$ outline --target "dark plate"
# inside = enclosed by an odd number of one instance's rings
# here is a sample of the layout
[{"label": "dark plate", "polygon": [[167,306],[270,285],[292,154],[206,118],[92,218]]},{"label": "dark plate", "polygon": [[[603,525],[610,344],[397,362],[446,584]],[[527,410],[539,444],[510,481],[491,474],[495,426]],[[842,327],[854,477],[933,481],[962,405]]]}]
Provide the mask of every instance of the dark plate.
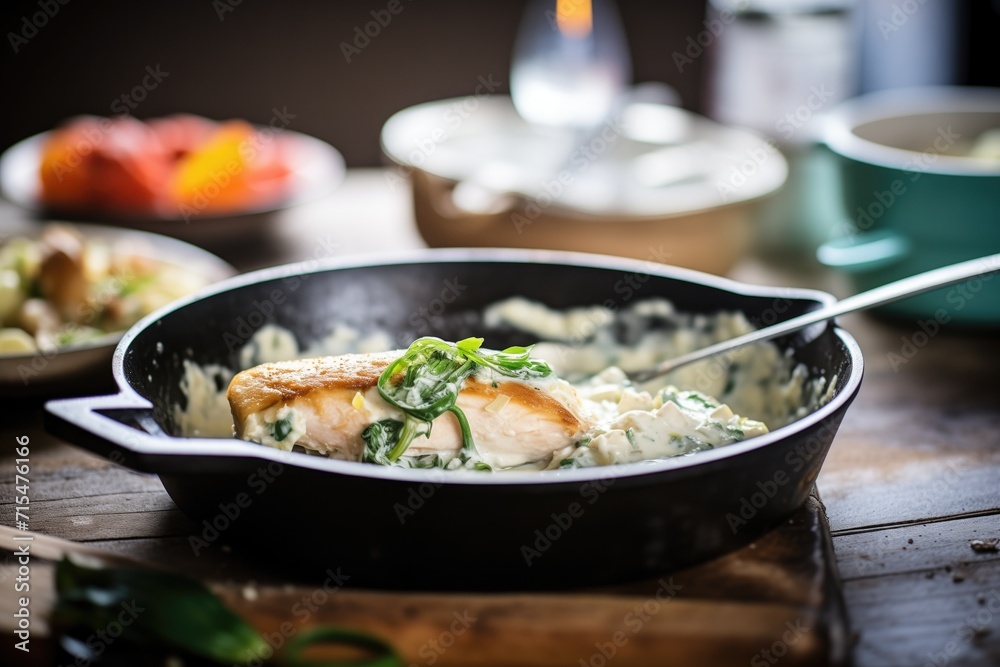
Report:
[{"label": "dark plate", "polygon": [[126,334],[115,353],[114,370],[121,394],[48,403],[46,426],[56,434],[135,469],[158,474],[173,500],[203,527],[190,541],[193,548],[217,548],[222,541],[241,540],[263,555],[306,568],[341,568],[356,585],[445,589],[514,589],[571,587],[643,577],[712,558],[748,543],[788,515],[807,498],[845,411],[859,389],[862,371],[861,351],[849,335],[829,323],[779,341],[813,372],[837,378],[834,399],[813,414],[762,437],[689,457],[615,467],[544,472],[488,474],[395,469],[285,452],[233,440],[173,438],[172,405],[184,400],[179,388],[183,359],[235,366],[235,349],[267,320],[292,330],[303,344],[320,338],[337,323],[395,333],[401,346],[423,333],[451,339],[484,334],[492,347],[531,341],[507,331],[488,331],[479,315],[487,304],[520,294],[558,308],[608,302],[619,307],[637,298],[666,297],[684,311],[740,310],[764,322],[799,315],[833,299],[820,292],[752,287],[707,275],[649,263],[597,256],[535,251],[441,250],[385,258],[278,267],[236,278],[145,319]]}]

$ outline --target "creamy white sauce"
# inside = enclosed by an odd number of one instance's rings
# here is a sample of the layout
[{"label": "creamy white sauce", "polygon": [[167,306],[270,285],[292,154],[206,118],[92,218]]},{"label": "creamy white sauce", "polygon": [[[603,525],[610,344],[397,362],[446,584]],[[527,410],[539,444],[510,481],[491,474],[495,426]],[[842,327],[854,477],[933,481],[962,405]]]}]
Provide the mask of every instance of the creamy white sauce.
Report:
[{"label": "creamy white sauce", "polygon": [[[539,341],[532,356],[547,360],[560,377],[530,382],[553,397],[592,426],[576,443],[556,451],[550,458],[515,466],[518,470],[610,465],[686,455],[742,441],[769,432],[766,425],[780,426],[810,413],[832,397],[836,379],[809,378],[807,370],[769,342],[744,348],[729,355],[684,367],[662,378],[638,386],[628,382],[623,370],[639,370],[679,355],[753,330],[743,314],[722,312],[712,316],[677,313],[667,299],[642,300],[616,313],[600,306],[560,311],[517,297],[493,305],[483,314],[487,326],[513,328]],[[187,361],[181,388],[189,402],[185,410],[175,405],[175,422],[183,436],[232,437],[233,429],[225,389],[234,373],[218,366],[200,367]],[[339,326],[324,339],[302,350],[292,333],[270,324],[259,330],[240,352],[241,366],[315,356],[391,350],[390,337],[379,333],[363,336],[350,327]],[[248,418],[243,430],[246,439],[287,451],[298,445],[308,451],[312,443],[303,418],[286,406],[275,406]],[[414,467],[473,468],[484,462],[495,470],[506,469],[511,462],[494,457],[476,457],[457,452],[401,457],[400,463]],[[371,423],[388,418],[402,420],[402,414],[383,400],[375,387],[356,399],[355,408],[366,412]],[[481,368],[482,380],[511,378],[493,378],[490,370]]]},{"label": "creamy white sauce", "polygon": [[245,439],[285,451],[291,451],[296,443],[306,435],[306,422],[302,415],[289,406],[275,405],[263,411],[249,415],[244,424],[244,435]]},{"label": "creamy white sauce", "polygon": [[[545,322],[545,330],[555,330],[550,320],[559,313],[551,310],[544,318],[538,315],[542,307],[519,297],[492,305],[485,313],[485,321],[493,327],[508,325],[538,338],[532,354],[549,362],[558,375],[573,381],[595,375],[610,367],[633,371],[651,367],[660,362],[751,331],[753,327],[740,312],[721,312],[711,316],[676,312],[669,301],[657,298],[638,302],[615,313],[604,308],[571,310],[566,322],[575,315],[577,338],[550,341],[531,325],[535,321]],[[678,369],[668,375],[636,387],[653,395],[667,384],[697,391],[730,406],[736,412],[778,427],[808,414],[823,402],[828,385],[824,378],[810,378],[807,369],[769,341]],[[592,327],[580,325],[579,313],[587,310]]]},{"label": "creamy white sauce", "polygon": [[384,352],[394,347],[389,336],[382,332],[363,335],[351,326],[337,325],[328,335],[305,348],[301,348],[293,333],[285,328],[272,324],[267,324],[260,328],[241,349],[239,355],[241,369],[249,368],[260,364],[323,356],[335,356],[352,353],[369,353]]},{"label": "creamy white sauce", "polygon": [[184,359],[184,374],[180,383],[181,390],[187,400],[187,406],[173,405],[174,422],[180,435],[187,437],[232,438],[234,433],[230,408],[226,395],[226,390],[235,373],[229,369],[219,365],[199,365]]},{"label": "creamy white sauce", "polygon": [[597,465],[610,465],[685,455],[727,445],[766,433],[768,428],[762,422],[735,415],[729,407],[696,391],[683,391],[669,385],[654,394],[626,385],[624,372],[613,366],[577,388],[584,406],[590,408],[597,423],[580,441],[555,453],[546,468],[583,467]]}]

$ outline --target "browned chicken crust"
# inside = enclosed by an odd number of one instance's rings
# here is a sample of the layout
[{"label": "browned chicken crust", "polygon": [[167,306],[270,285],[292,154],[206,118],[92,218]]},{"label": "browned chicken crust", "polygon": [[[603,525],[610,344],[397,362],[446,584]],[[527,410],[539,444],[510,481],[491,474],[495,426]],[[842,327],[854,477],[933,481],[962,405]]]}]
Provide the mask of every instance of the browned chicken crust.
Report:
[{"label": "browned chicken crust", "polygon": [[247,416],[266,409],[280,402],[284,403],[318,390],[343,389],[350,393],[349,402],[357,391],[364,391],[375,386],[381,374],[390,363],[398,357],[398,353],[389,352],[376,354],[350,354],[264,364],[242,371],[233,378],[227,392],[227,398],[231,406],[238,435]]},{"label": "browned chicken crust", "polygon": [[[227,392],[237,436],[242,437],[247,418],[275,406],[290,406],[305,416],[307,428],[304,438],[305,446],[338,458],[359,459],[364,446],[360,434],[373,419],[370,402],[359,408],[353,404],[358,394],[380,403],[382,399],[373,391],[382,372],[400,353],[389,352],[377,354],[353,354],[265,364],[243,371],[234,377]],[[541,387],[512,380],[484,382],[472,377],[464,385],[456,403],[467,414],[479,451],[492,451],[517,458],[520,449],[529,460],[536,460],[575,441],[588,426],[570,409]],[[454,415],[447,413],[436,419],[430,438],[418,438],[407,452],[413,454],[455,451],[462,445],[460,431]],[[501,411],[486,409],[501,395],[509,399]]]}]

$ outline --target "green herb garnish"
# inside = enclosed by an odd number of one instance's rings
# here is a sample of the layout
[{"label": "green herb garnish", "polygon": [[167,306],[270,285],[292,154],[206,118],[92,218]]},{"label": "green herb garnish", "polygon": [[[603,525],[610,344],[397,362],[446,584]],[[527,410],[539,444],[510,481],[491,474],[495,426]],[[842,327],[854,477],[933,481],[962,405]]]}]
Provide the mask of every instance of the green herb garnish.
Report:
[{"label": "green herb garnish", "polygon": [[688,438],[693,447],[682,455],[688,455],[700,452],[714,449],[713,445],[704,441],[699,438],[692,436]]},{"label": "green herb garnish", "polygon": [[[423,469],[445,468],[447,462],[437,454],[425,455],[409,457],[404,461],[412,468]],[[401,426],[401,422],[393,420],[386,420],[394,423]],[[387,462],[382,465],[391,465]]]},{"label": "green herb garnish", "polygon": [[660,396],[663,403],[671,401],[678,405],[683,407],[685,403],[689,409],[694,405],[699,405],[708,409],[716,409],[718,406],[710,401],[703,395],[695,391],[680,391],[674,387],[668,387],[661,391]]},{"label": "green herb garnish", "polygon": [[626,438],[631,446],[632,450],[638,450],[639,448],[636,442],[633,428],[629,428],[625,430],[625,434]]},{"label": "green herb garnish", "polygon": [[404,354],[389,365],[378,379],[378,391],[388,403],[404,413],[404,421],[384,420],[371,425],[361,434],[366,446],[363,460],[387,466],[396,462],[417,436],[429,436],[433,420],[446,412],[454,413],[462,432],[463,452],[475,452],[475,446],[466,415],[455,403],[464,381],[481,368],[488,368],[501,375],[521,380],[541,378],[553,374],[547,362],[530,358],[531,347],[512,347],[496,352],[481,349],[483,338],[468,338],[453,344],[431,336],[415,340]]},{"label": "green herb garnish", "polygon": [[716,408],[717,406],[711,402],[707,400],[701,395],[694,392],[688,392],[684,398],[689,401],[699,404],[707,408]]},{"label": "green herb garnish", "polygon": [[292,432],[292,426],[289,418],[280,419],[269,425],[272,438],[277,441],[282,441]]}]

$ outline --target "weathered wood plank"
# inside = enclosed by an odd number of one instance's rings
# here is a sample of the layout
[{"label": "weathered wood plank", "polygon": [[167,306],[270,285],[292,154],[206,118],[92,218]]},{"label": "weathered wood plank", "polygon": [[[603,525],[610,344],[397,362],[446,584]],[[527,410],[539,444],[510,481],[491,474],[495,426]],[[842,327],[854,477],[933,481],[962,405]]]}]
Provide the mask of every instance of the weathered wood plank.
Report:
[{"label": "weathered wood plank", "polygon": [[[28,476],[30,483],[30,498],[33,503],[60,501],[78,501],[84,504],[91,503],[94,498],[119,495],[125,498],[147,494],[166,495],[157,477],[137,473],[112,465],[101,468],[83,468],[76,466],[69,466],[53,471],[41,471],[32,469]],[[0,468],[0,474],[10,481],[0,484],[0,506],[12,504],[15,494],[15,485],[13,469],[8,473]]]},{"label": "weathered wood plank", "polygon": [[[157,488],[146,488],[82,495],[77,498],[70,497],[47,500],[32,500],[31,510],[35,519],[64,516],[75,513],[90,515],[127,512],[135,513],[170,510],[177,508],[164,490],[157,483]],[[10,503],[0,508],[10,510]]]},{"label": "weathered wood plank", "polygon": [[856,665],[1000,665],[1000,559],[991,559],[980,562],[973,562],[963,569],[964,579],[957,583],[948,576],[929,577],[920,572],[857,579],[845,582],[844,592],[851,615],[852,626],[860,633],[855,652]]},{"label": "weathered wood plank", "polygon": [[84,542],[97,540],[132,539],[139,537],[163,537],[189,534],[192,530],[192,522],[175,508],[163,511],[123,512],[92,515],[75,513],[62,517],[48,517],[42,521],[35,520],[30,524],[34,529],[51,534],[57,534],[64,538]]},{"label": "weathered wood plank", "polygon": [[958,578],[964,576],[964,570],[971,565],[1000,560],[1000,551],[974,551],[969,544],[974,540],[1000,539],[1000,514],[980,517],[945,521],[835,536],[833,540],[842,580],[849,580],[909,573],[922,574],[930,578],[940,576],[949,580],[954,574]]},{"label": "weathered wood plank", "polygon": [[[163,491],[152,491],[144,493],[112,494],[86,497],[74,502],[71,498],[54,501],[32,501],[27,512],[30,529],[68,539],[83,541],[102,539],[129,539],[137,537],[165,536],[187,534],[194,530],[194,524],[181,513]],[[0,507],[0,523],[14,526],[16,505],[8,504]]]}]

